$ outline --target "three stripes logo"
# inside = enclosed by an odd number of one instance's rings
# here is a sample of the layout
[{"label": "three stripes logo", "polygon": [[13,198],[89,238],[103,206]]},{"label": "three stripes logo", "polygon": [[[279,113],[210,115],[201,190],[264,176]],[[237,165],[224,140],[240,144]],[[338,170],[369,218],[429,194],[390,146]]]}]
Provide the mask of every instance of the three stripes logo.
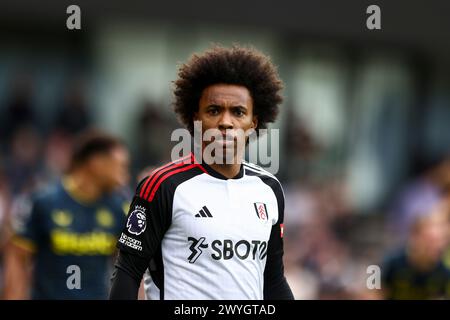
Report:
[{"label": "three stripes logo", "polygon": [[212,218],[213,217],[212,215],[206,206],[203,206],[201,210],[194,216],[197,217],[208,217]]},{"label": "three stripes logo", "polygon": [[188,237],[188,241],[191,241],[192,243],[189,248],[191,251],[191,255],[188,257],[189,263],[194,263],[203,252],[202,249],[204,249],[208,248],[208,244],[204,244],[205,241],[205,237],[202,237],[198,240],[192,237]]}]

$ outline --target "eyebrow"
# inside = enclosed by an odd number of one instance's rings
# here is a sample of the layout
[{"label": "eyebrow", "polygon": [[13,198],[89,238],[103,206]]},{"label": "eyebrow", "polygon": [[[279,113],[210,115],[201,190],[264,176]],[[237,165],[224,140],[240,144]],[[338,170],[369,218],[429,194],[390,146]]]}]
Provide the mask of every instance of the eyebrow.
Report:
[{"label": "eyebrow", "polygon": [[[208,105],[207,108],[214,107],[222,108],[224,107],[219,104],[215,103],[212,103]],[[228,107],[233,108],[239,108],[248,109],[248,107],[244,105],[240,105],[240,104],[238,105],[233,105]]]}]

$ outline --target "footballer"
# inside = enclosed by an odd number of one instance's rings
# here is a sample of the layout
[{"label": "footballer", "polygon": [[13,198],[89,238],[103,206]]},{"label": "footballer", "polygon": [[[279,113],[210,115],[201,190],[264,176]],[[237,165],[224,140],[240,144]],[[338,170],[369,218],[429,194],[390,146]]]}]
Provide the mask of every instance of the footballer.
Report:
[{"label": "footballer", "polygon": [[236,143],[237,131],[246,132],[267,128],[267,123],[275,121],[282,98],[280,94],[282,83],[274,66],[267,56],[253,49],[236,46],[229,48],[216,46],[200,54],[193,55],[189,61],[180,67],[174,90],[175,102],[175,111],[190,133],[194,135],[194,122],[201,121],[201,131],[213,130],[218,131],[223,139],[202,142],[202,150],[213,144],[225,150],[224,154],[232,154],[232,161],[218,161],[211,163],[200,161],[192,154],[156,169],[139,183],[129,211],[128,218],[118,242],[119,253],[113,274],[110,299],[136,299],[141,281],[146,270],[151,274],[149,299],[162,300],[234,300],[293,299],[293,295],[284,275],[283,254],[283,232],[284,198],[282,187],[276,177],[259,167],[243,160],[243,149],[246,145]]}]

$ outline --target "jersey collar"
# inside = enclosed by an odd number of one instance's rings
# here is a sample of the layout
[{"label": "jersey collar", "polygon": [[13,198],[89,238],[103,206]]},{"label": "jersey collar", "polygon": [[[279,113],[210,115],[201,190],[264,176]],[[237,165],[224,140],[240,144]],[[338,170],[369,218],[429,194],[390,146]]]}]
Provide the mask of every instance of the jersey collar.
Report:
[{"label": "jersey collar", "polygon": [[240,169],[237,175],[232,178],[228,178],[213,169],[208,165],[206,163],[202,163],[201,166],[206,170],[208,174],[216,178],[224,180],[233,179],[239,179],[243,177],[244,173],[244,169],[243,164],[240,165]]}]

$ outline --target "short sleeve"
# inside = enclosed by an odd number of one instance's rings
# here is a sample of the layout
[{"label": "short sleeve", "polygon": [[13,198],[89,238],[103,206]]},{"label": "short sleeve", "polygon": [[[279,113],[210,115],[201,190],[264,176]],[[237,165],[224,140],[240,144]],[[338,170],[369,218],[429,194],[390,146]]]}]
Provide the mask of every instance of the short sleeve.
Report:
[{"label": "short sleeve", "polygon": [[37,199],[31,199],[27,197],[22,197],[17,199],[13,207],[13,219],[12,224],[14,235],[12,240],[14,244],[30,251],[34,252],[38,249],[40,241],[42,237],[42,217],[44,208],[41,202]]},{"label": "short sleeve", "polygon": [[144,181],[140,183],[132,200],[124,227],[118,241],[117,246],[119,249],[132,254],[140,256],[147,259],[151,259],[159,247],[163,238],[171,223],[173,193],[168,186],[168,183],[164,183],[154,190],[151,200],[143,196],[142,188],[146,185],[145,181],[151,177],[147,177]]}]

